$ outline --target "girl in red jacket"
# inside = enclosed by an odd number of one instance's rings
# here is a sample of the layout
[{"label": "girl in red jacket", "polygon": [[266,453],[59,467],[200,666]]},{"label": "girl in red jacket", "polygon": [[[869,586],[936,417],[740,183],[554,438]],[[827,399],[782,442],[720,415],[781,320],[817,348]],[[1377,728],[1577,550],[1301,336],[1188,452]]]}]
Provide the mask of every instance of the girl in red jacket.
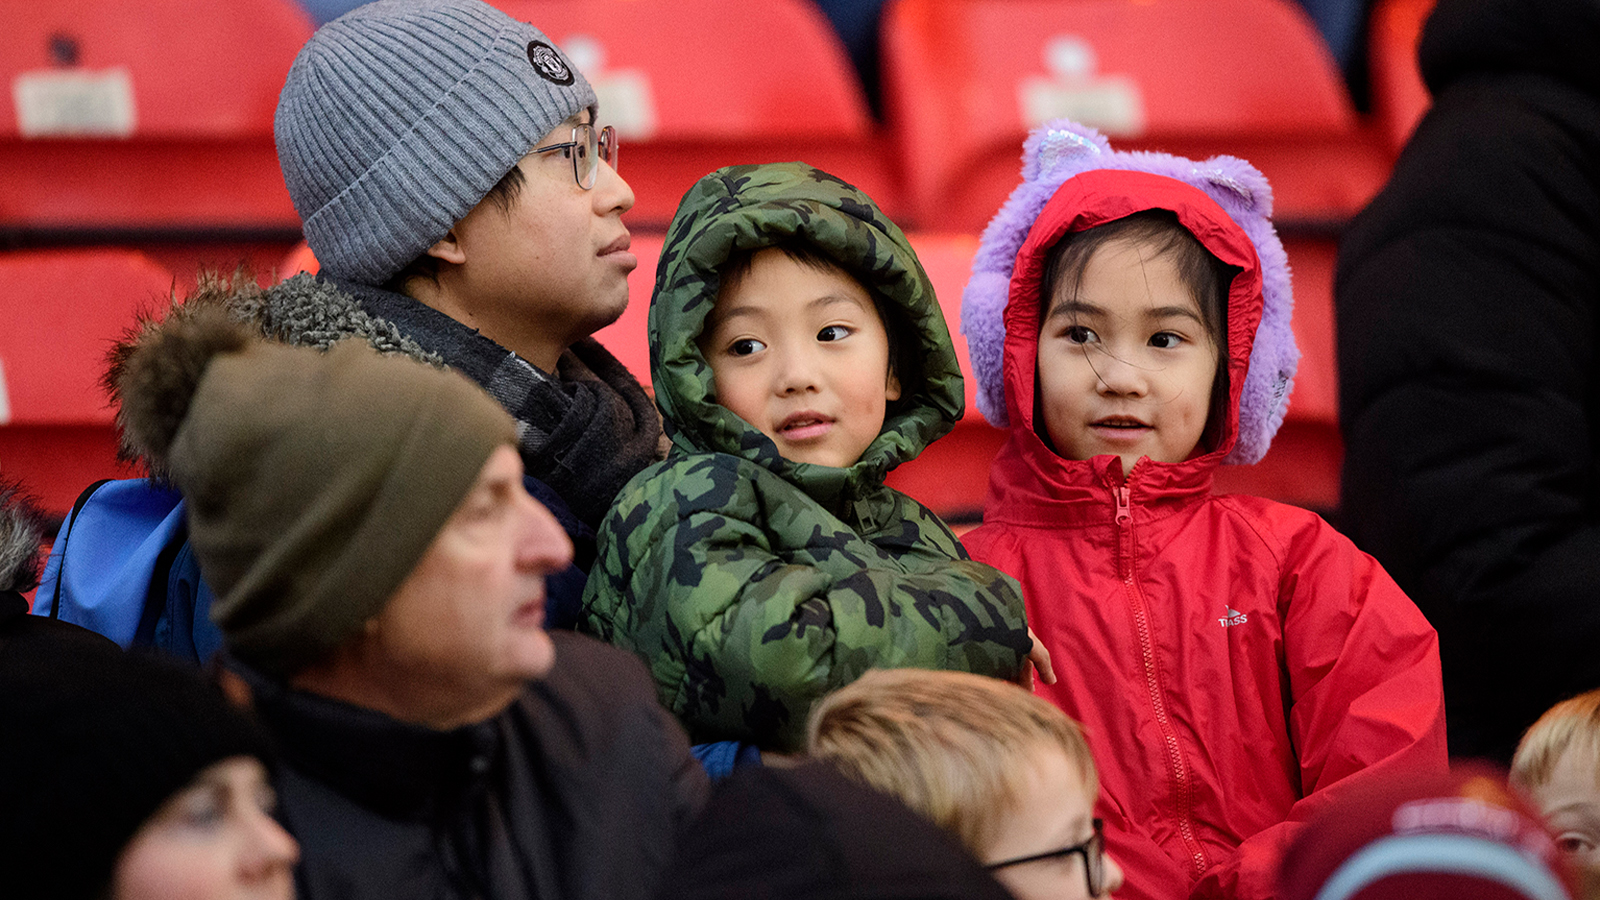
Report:
[{"label": "girl in red jacket", "polygon": [[1290,328],[1291,294],[1286,258],[1270,222],[1271,191],[1258,170],[1224,156],[1198,163],[1161,154],[1117,152],[1094,130],[1057,120],[1038,129],[1025,144],[1024,181],[988,227],[963,299],[963,317],[984,416],[1011,432],[992,469],[984,524],[963,539],[973,556],[1021,579],[1031,625],[1052,656],[1058,681],[1036,689],[1082,723],[1103,773],[1099,805],[1110,851],[1127,871],[1122,898],[1270,897],[1276,860],[1304,820],[1345,789],[1383,770],[1447,767],[1436,632],[1375,561],[1311,512],[1258,498],[1210,493],[1217,465],[1258,461],[1282,420],[1298,355]]}]

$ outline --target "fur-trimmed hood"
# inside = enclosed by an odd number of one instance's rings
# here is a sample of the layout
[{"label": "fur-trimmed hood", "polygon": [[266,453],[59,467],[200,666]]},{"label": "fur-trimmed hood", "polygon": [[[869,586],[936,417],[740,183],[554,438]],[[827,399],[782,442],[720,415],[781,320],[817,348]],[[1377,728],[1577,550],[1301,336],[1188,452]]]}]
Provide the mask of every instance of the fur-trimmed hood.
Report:
[{"label": "fur-trimmed hood", "polygon": [[0,481],[0,592],[25,592],[37,586],[43,562],[40,550],[43,531],[43,516],[15,484]]},{"label": "fur-trimmed hood", "polygon": [[301,273],[269,289],[261,289],[247,272],[240,270],[230,278],[214,273],[202,273],[197,290],[184,301],[173,296],[166,310],[142,318],[113,348],[103,383],[118,411],[118,425],[122,440],[120,454],[125,460],[142,462],[153,477],[166,480],[167,462],[164,451],[136,438],[141,431],[130,419],[131,410],[123,403],[121,388],[130,354],[159,329],[173,329],[220,308],[230,318],[273,342],[326,350],[338,342],[352,337],[362,338],[382,353],[399,353],[443,369],[445,361],[402,334],[394,324],[365,312],[353,296],[328,281]]},{"label": "fur-trimmed hood", "polygon": [[[1038,287],[1046,251],[1063,236],[1148,209],[1171,209],[1211,253],[1240,269],[1228,291],[1229,420],[1221,435],[1222,463],[1255,463],[1265,454],[1285,414],[1299,355],[1291,328],[1292,294],[1287,258],[1270,220],[1272,201],[1269,184],[1258,170],[1236,157],[1218,156],[1200,162],[1160,153],[1115,151],[1096,130],[1065,120],[1053,120],[1031,133],[1024,147],[1023,181],[985,230],[963,298],[962,321],[978,386],[977,404],[986,419],[997,426],[1032,426],[1032,389],[1038,326]],[[1034,237],[1036,228],[1052,231]]]}]

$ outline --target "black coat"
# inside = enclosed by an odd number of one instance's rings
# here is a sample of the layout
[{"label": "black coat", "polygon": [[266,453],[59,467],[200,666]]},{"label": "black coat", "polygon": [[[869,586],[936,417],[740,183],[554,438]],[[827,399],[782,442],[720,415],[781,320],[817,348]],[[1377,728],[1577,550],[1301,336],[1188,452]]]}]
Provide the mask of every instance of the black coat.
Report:
[{"label": "black coat", "polygon": [[485,722],[446,732],[401,723],[380,714],[251,678],[259,715],[278,741],[286,764],[278,777],[280,818],[302,844],[298,887],[300,900],[392,900],[469,897],[487,900],[630,900],[651,895],[675,852],[677,841],[709,792],[706,777],[676,723],[657,704],[649,677],[633,656],[579,635],[552,631],[558,653],[555,668],[503,713]]},{"label": "black coat", "polygon": [[719,783],[655,900],[1007,900],[1010,896],[957,839],[894,798],[856,782],[822,761],[791,768],[748,767]]},{"label": "black coat", "polygon": [[1441,0],[1424,33],[1421,64],[1436,101],[1400,158],[1387,186],[1342,241],[1336,282],[1342,424],[1347,445],[1342,510],[1347,533],[1384,564],[1440,631],[1452,755],[1508,759],[1522,730],[1555,700],[1600,685],[1600,360],[1600,29],[1600,4],[1592,0]]}]

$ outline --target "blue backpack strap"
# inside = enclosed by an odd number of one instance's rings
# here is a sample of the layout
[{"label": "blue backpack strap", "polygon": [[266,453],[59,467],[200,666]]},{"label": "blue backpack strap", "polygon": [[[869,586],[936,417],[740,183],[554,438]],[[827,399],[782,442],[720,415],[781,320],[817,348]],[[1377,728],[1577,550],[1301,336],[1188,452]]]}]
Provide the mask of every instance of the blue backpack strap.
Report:
[{"label": "blue backpack strap", "polygon": [[36,599],[46,587],[52,585],[49,618],[59,619],[61,604],[61,581],[59,573],[64,555],[65,544],[80,511],[94,493],[112,479],[101,479],[91,484],[77,497],[61,531],[60,536],[47,561],[46,567],[41,580],[40,591],[35,593]]},{"label": "blue backpack strap", "polygon": [[[167,618],[169,609],[169,578],[175,560],[183,549],[187,547],[187,534],[186,519],[180,516],[177,526],[156,557],[145,593],[145,600],[133,642],[134,646],[150,646],[154,644],[158,623]],[[176,511],[182,512],[181,502]]]},{"label": "blue backpack strap", "polygon": [[180,493],[145,479],[130,479],[102,482],[81,496],[69,522],[64,524],[49,558],[41,593],[47,588],[52,599],[49,615],[105,635],[126,648],[139,638],[148,602],[153,601],[162,607],[153,614],[157,619],[165,608],[165,574],[159,570],[163,564],[170,566],[172,557],[166,553],[170,544],[183,542],[184,510]]}]

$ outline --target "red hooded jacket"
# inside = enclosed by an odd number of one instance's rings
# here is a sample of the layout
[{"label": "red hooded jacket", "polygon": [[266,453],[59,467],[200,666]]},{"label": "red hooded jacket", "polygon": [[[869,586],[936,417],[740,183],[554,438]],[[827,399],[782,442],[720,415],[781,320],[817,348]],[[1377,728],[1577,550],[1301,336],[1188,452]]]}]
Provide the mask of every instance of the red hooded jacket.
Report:
[{"label": "red hooded jacket", "polygon": [[[1240,392],[1263,307],[1261,263],[1247,234],[1207,194],[1174,178],[1097,168],[1068,179],[1043,209],[1018,254],[1004,313],[1003,374],[1011,437],[993,465],[984,524],[963,539],[973,556],[1017,577],[1023,584],[1030,624],[1051,654],[1059,682],[1035,689],[1084,725],[1099,771],[1109,851],[1127,873],[1121,898],[1270,897],[1277,860],[1303,821],[1348,787],[1380,772],[1415,767],[1447,769],[1439,653],[1435,631],[1375,561],[1309,511],[1254,497],[1211,494],[1214,472],[1238,437]],[[1116,455],[1069,461],[1056,455],[1034,431],[1035,362],[1044,253],[1066,234],[1152,208],[1168,209],[1220,259],[1241,269],[1227,292],[1229,417],[1218,444],[1175,464],[1142,459],[1125,478]]]}]

